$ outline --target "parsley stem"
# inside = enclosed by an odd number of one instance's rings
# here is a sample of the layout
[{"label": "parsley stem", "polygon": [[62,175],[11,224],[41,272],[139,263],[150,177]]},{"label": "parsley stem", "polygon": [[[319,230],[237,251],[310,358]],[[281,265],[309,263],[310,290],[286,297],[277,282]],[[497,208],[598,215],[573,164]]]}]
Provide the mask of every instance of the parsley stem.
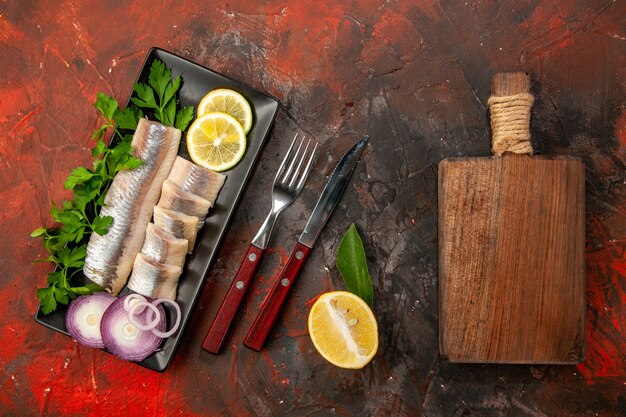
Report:
[{"label": "parsley stem", "polygon": [[61,280],[61,285],[62,283],[63,288],[67,290],[69,287],[68,283],[67,270],[68,270],[67,266],[64,266],[61,272],[64,279]]},{"label": "parsley stem", "polygon": [[123,136],[117,128],[117,127],[112,125],[111,127],[114,129],[114,133],[120,138],[120,141],[123,137]]},{"label": "parsley stem", "polygon": [[99,213],[99,205],[94,202],[93,206],[92,204],[93,209],[93,213],[94,217],[98,215]]},{"label": "parsley stem", "polygon": [[82,269],[78,268],[79,269],[76,269],[70,274],[69,279],[71,280],[74,276],[75,275],[80,272],[81,272]]}]

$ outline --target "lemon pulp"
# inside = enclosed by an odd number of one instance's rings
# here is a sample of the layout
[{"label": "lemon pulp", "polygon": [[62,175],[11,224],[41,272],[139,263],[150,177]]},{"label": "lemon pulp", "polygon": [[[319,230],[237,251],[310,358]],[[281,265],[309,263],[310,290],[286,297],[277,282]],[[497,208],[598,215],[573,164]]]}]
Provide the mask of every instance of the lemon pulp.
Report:
[{"label": "lemon pulp", "polygon": [[212,112],[199,117],[193,122],[187,132],[187,146],[191,159],[197,164],[215,171],[223,171],[232,167],[240,161],[244,154],[246,147],[246,136],[240,123],[230,115],[224,113]]},{"label": "lemon pulp", "polygon": [[335,365],[343,368],[360,369],[370,362],[378,349],[378,333],[377,322],[369,306],[359,297],[351,293],[343,291],[328,292],[319,297],[311,309],[308,319],[309,334],[316,349],[326,360]]},{"label": "lemon pulp", "polygon": [[209,113],[217,112],[227,114],[235,118],[241,125],[246,135],[251,128],[253,119],[251,106],[245,98],[239,93],[233,90],[222,88],[213,90],[206,94],[200,102],[197,109],[197,116],[199,117]]}]

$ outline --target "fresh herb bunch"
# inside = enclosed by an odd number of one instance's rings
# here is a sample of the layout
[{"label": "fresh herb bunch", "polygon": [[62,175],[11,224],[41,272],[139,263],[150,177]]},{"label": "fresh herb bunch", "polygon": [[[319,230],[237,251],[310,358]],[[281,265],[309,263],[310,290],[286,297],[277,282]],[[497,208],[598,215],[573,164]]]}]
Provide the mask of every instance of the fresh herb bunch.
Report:
[{"label": "fresh herb bunch", "polygon": [[153,111],[155,118],[165,125],[172,126],[184,131],[188,125],[194,118],[194,106],[186,106],[182,108],[177,112],[177,107],[176,94],[180,87],[181,83],[181,77],[177,76],[174,80],[171,76],[171,71],[167,69],[163,62],[158,60],[154,60],[151,65],[148,82],[148,84],[140,83],[135,83],[133,89],[137,96],[131,98],[132,103],[139,107]]},{"label": "fresh herb bunch", "polygon": [[[106,234],[113,221],[113,217],[97,215],[104,204],[104,197],[115,175],[123,169],[133,169],[143,162],[133,156],[130,144],[133,135],[122,134],[121,130],[131,130],[136,128],[140,113],[133,109],[120,109],[116,100],[99,92],[95,105],[104,121],[100,128],[95,131],[92,136],[97,142],[91,153],[95,157],[92,168],[78,167],[73,170],[64,183],[64,188],[73,190],[74,195],[71,200],[62,202],[61,208],[53,203],[50,211],[52,219],[59,225],[52,228],[38,228],[30,235],[34,237],[42,237],[44,247],[49,252],[49,257],[38,262],[53,262],[57,268],[48,274],[47,287],[38,289],[37,296],[41,303],[42,311],[47,314],[56,309],[58,303],[65,304],[80,295],[88,294],[101,289],[98,285],[72,286],[71,279],[83,267],[87,246],[85,242],[81,244],[86,236],[92,233]],[[109,148],[102,138],[107,131],[113,131],[122,139],[114,146]]]},{"label": "fresh herb bunch", "polygon": [[[144,116],[142,108],[153,110],[155,118],[164,124],[184,130],[194,117],[194,106],[185,106],[176,113],[177,105],[176,96],[181,84],[180,76],[172,80],[171,73],[160,60],[154,60],[150,69],[149,84],[135,83],[133,90],[139,96],[130,98],[134,105],[124,109],[120,108],[116,100],[99,92],[94,106],[98,111],[103,120],[102,124],[92,135],[92,139],[96,140],[96,145],[91,151],[94,158],[93,168],[78,167],[74,169],[64,183],[64,188],[73,190],[74,195],[71,200],[63,201],[60,208],[53,201],[50,213],[56,225],[50,228],[39,227],[31,233],[31,237],[40,237],[50,256],[37,262],[52,262],[56,269],[48,274],[46,287],[38,289],[37,294],[44,314],[48,314],[57,308],[58,303],[65,304],[80,295],[90,294],[95,291],[102,290],[98,285],[91,283],[81,286],[72,286],[72,279],[83,267],[87,250],[86,238],[92,233],[103,235],[107,233],[114,220],[111,216],[99,216],[100,209],[104,204],[105,196],[115,176],[120,170],[137,168],[143,162],[134,156],[131,144],[133,133],[136,129],[139,119]],[[113,132],[118,139],[113,146],[109,146],[103,141],[104,134]]]}]

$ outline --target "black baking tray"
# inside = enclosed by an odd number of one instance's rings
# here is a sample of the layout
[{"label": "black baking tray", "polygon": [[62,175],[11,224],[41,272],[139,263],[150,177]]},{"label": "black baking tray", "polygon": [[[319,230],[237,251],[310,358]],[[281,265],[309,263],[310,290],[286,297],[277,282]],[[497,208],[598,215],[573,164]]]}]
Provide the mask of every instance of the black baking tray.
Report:
[{"label": "black baking tray", "polygon": [[[173,78],[179,75],[183,78],[179,94],[180,106],[197,105],[204,95],[212,89],[223,87],[238,91],[251,103],[253,111],[253,125],[247,136],[247,147],[243,158],[235,167],[223,173],[227,178],[214,206],[210,211],[205,224],[199,233],[193,253],[188,256],[185,267],[179,281],[177,300],[182,312],[182,319],[180,328],[175,334],[164,341],[159,350],[138,364],[154,371],[163,372],[169,364],[179,344],[201,290],[236,207],[271,129],[279,107],[279,101],[275,98],[238,81],[225,76],[179,56],[158,48],[152,48],[148,54],[138,78],[139,82],[147,83],[150,66],[154,59],[159,59],[171,70]],[[69,335],[65,326],[66,306],[61,305],[53,312],[45,316],[39,307],[34,319],[39,323],[53,330]],[[184,136],[178,154],[189,159]],[[74,277],[77,283],[87,280],[82,274]]]}]

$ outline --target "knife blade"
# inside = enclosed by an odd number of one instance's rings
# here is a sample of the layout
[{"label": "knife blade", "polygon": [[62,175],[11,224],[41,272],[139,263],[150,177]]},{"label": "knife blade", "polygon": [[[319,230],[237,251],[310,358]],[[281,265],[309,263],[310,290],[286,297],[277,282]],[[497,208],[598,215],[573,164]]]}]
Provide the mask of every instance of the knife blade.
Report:
[{"label": "knife blade", "polygon": [[365,136],[345,153],[335,168],[321,194],[303,231],[279,277],[262,304],[261,308],[244,340],[244,345],[253,350],[259,351],[265,343],[304,264],[347,186],[348,182],[369,139],[369,136]]},{"label": "knife blade", "polygon": [[310,248],[313,247],[336,205],[340,199],[355,168],[363,150],[369,140],[369,136],[365,136],[346,152],[335,168],[329,180],[321,194],[303,231],[299,239],[300,242]]}]

